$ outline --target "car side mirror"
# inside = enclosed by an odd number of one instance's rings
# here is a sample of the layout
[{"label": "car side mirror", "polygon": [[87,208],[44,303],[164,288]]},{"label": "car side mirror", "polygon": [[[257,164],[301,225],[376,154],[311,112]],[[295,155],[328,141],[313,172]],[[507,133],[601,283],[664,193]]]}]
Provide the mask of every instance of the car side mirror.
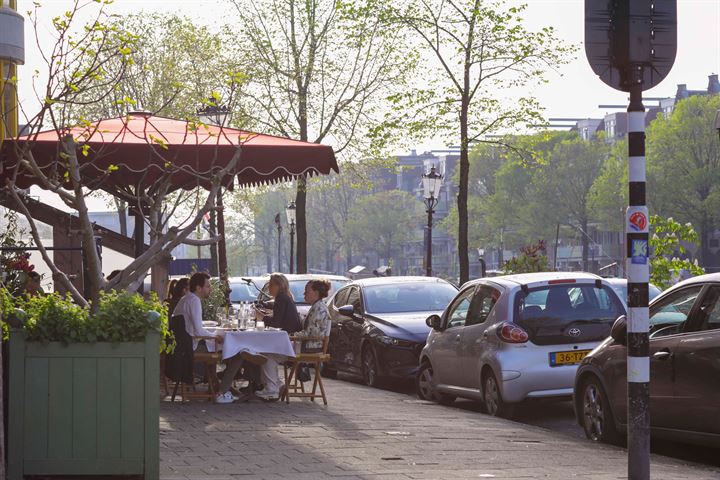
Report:
[{"label": "car side mirror", "polygon": [[352,319],[354,316],[354,309],[353,305],[345,305],[343,306],[338,308],[338,311],[340,315],[347,317]]},{"label": "car side mirror", "polygon": [[611,336],[614,341],[622,345],[627,345],[627,319],[624,314],[616,319],[611,329]]},{"label": "car side mirror", "polygon": [[433,329],[438,331],[441,330],[441,325],[442,321],[440,316],[436,314],[429,316],[426,320],[426,322],[427,326]]}]

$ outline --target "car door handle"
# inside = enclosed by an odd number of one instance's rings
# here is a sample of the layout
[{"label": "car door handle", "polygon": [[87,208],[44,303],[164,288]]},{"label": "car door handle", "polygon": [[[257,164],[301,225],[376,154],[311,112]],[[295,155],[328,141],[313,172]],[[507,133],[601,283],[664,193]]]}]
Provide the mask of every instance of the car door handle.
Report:
[{"label": "car door handle", "polygon": [[461,334],[456,334],[455,338],[455,342],[460,342],[461,340]]},{"label": "car door handle", "polygon": [[653,358],[659,360],[664,361],[669,359],[672,358],[672,354],[669,349],[663,349],[653,354]]}]

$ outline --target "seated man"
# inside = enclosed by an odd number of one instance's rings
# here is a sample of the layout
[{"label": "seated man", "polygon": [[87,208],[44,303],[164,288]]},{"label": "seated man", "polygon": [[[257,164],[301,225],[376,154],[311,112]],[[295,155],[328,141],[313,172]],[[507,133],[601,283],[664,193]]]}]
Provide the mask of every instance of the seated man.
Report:
[{"label": "seated man", "polygon": [[[172,315],[183,315],[185,322],[185,328],[190,337],[215,337],[216,343],[220,345],[223,341],[223,336],[214,334],[203,327],[202,320],[202,299],[209,297],[211,290],[210,276],[206,273],[198,272],[191,276],[188,287],[189,291],[177,303]],[[235,375],[242,366],[243,358],[238,355],[226,360],[227,367],[215,399],[215,403],[231,403],[239,399],[230,392],[230,386]],[[193,350],[200,352],[208,352],[208,347],[205,340],[193,339]]]}]

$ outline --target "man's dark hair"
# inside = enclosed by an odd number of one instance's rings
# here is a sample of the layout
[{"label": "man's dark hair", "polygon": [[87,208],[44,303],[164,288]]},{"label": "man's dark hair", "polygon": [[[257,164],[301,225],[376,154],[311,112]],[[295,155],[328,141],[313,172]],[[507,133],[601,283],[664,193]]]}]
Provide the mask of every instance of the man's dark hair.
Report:
[{"label": "man's dark hair", "polygon": [[189,288],[190,292],[195,292],[198,287],[203,287],[207,281],[211,278],[210,275],[204,272],[196,272],[190,277]]},{"label": "man's dark hair", "polygon": [[41,279],[41,277],[39,273],[35,271],[31,271],[27,273],[27,276],[31,279],[35,281],[40,281]]}]

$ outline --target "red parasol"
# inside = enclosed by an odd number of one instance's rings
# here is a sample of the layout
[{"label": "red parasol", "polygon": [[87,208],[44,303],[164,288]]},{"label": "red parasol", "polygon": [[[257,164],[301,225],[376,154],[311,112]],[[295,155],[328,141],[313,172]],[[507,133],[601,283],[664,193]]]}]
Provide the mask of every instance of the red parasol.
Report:
[{"label": "red parasol", "polygon": [[[91,188],[111,191],[150,188],[164,174],[172,170],[172,184],[174,188],[191,189],[199,185],[208,188],[207,178],[228,164],[240,145],[242,154],[234,172],[239,184],[246,186],[287,181],[302,175],[329,174],[331,170],[339,171],[332,147],[240,130],[154,116],[147,113],[130,113],[123,117],[102,120],[62,132],[53,130],[17,139],[19,148],[29,144],[36,162],[46,174],[65,175],[61,167],[58,171],[61,136],[71,134],[76,140],[81,173]],[[12,142],[4,142],[2,162],[5,166],[0,171],[0,177],[9,173],[15,163],[16,155]],[[15,184],[22,189],[37,183],[29,172],[23,172]],[[232,185],[232,177],[223,182],[227,187]]]}]

